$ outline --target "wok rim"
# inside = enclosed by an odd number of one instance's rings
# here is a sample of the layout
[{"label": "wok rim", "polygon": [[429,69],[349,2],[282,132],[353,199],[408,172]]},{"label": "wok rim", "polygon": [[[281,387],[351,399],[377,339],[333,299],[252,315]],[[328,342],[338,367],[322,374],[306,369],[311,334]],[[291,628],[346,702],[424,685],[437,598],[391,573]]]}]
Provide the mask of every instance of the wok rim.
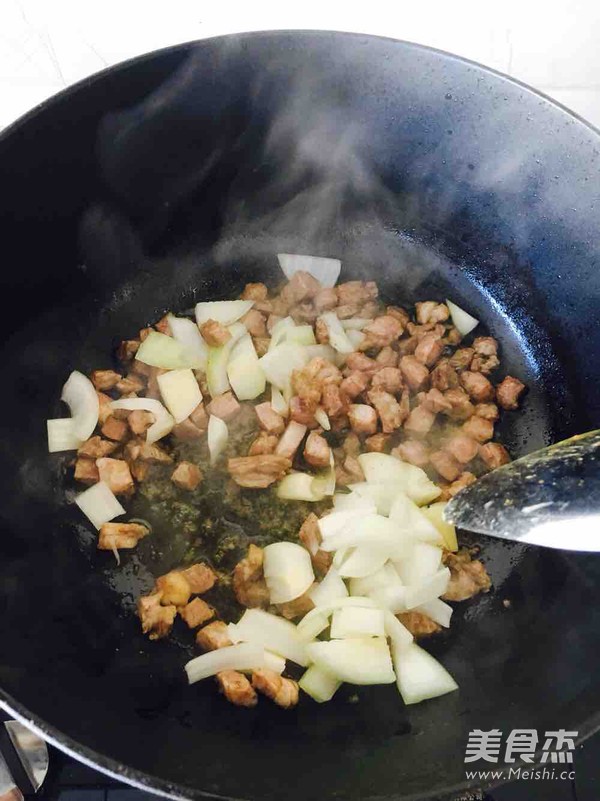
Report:
[{"label": "wok rim", "polygon": [[[26,112],[0,131],[0,146],[13,135],[18,135],[22,128],[38,115],[47,111],[71,95],[83,90],[108,76],[162,56],[187,50],[206,42],[281,36],[343,37],[385,41],[411,49],[434,53],[450,60],[460,62],[516,86],[534,96],[542,99],[588,129],[600,139],[600,129],[579,114],[543,92],[518,79],[478,62],[435,47],[392,37],[357,32],[320,29],[272,29],[266,30],[231,33],[190,40],[137,55],[109,66],[72,84],[47,98]],[[253,801],[247,797],[224,795],[176,783],[128,766],[109,756],[102,754],[70,737],[28,709],[0,686],[0,708],[18,720],[47,742],[72,758],[116,780],[145,791],[150,791],[160,796],[177,800],[203,798],[224,801]],[[450,796],[475,789],[492,789],[507,783],[510,765],[495,768],[502,776],[490,782],[476,783],[465,781],[432,790],[426,794],[368,796],[363,801],[374,801],[400,799],[404,801],[425,801],[432,798],[431,794]],[[589,716],[580,726],[575,742],[577,746],[600,730],[600,709]],[[538,767],[541,763],[537,760],[527,768]]]}]

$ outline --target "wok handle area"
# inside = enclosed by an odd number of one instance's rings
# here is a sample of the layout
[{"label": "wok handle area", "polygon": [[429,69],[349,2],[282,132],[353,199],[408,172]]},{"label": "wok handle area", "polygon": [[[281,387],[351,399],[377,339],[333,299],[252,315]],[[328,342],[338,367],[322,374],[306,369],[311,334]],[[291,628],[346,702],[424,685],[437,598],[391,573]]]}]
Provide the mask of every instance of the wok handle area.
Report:
[{"label": "wok handle area", "polygon": [[49,764],[49,753],[45,741],[19,721],[8,720],[3,722],[0,732],[0,801],[23,801],[24,796],[39,791],[47,775]]}]

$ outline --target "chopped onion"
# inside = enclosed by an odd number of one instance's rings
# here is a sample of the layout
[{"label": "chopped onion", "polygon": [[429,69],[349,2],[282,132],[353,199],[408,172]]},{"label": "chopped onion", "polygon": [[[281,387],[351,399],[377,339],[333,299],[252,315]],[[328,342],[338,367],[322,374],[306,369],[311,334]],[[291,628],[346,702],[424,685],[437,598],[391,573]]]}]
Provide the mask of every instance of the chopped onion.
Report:
[{"label": "chopped onion", "polygon": [[376,603],[371,599],[367,597],[349,597],[345,596],[334,600],[323,606],[316,607],[306,614],[299,622],[296,628],[299,636],[305,639],[307,630],[312,627],[315,618],[329,617],[336,609],[348,606],[369,607],[376,607]]},{"label": "chopped onion", "polygon": [[357,578],[368,576],[381,569],[389,557],[389,548],[379,548],[378,546],[366,545],[367,546],[350,548],[348,554],[340,563],[337,568],[341,576],[345,578]]},{"label": "chopped onion", "polygon": [[100,481],[75,497],[75,503],[98,531],[104,523],[106,523],[118,516],[124,514],[125,510],[106,483]]},{"label": "chopped onion", "polygon": [[444,547],[450,551],[458,551],[458,546],[456,530],[454,525],[446,521],[444,517],[444,510],[446,506],[446,502],[439,502],[423,507],[419,510],[438,530],[443,539]]},{"label": "chopped onion", "polygon": [[359,685],[387,684],[392,683],[396,680],[389,649],[385,638],[366,638],[360,637],[341,640],[317,641],[307,645],[307,651],[310,659],[320,669],[330,673],[341,681]]},{"label": "chopped onion", "polygon": [[346,607],[335,611],[332,616],[330,634],[331,639],[345,639],[357,637],[384,637],[386,633],[384,626],[384,614],[382,610],[362,607]]},{"label": "chopped onion", "polygon": [[314,417],[316,421],[324,430],[329,431],[331,428],[331,424],[328,415],[322,407],[317,407],[317,408],[314,414]]},{"label": "chopped onion", "polygon": [[229,434],[227,425],[223,420],[211,414],[208,421],[207,438],[211,466],[215,464],[221,454],[226,448]]},{"label": "chopped onion", "polygon": [[193,372],[190,368],[173,370],[157,376],[157,381],[161,395],[165,405],[178,424],[187,418],[202,401],[202,393]]},{"label": "chopped onion", "polygon": [[213,320],[220,323],[225,326],[229,326],[245,315],[254,305],[254,301],[250,300],[234,300],[230,301],[219,301],[203,302],[196,304],[195,311],[195,315],[198,327],[209,320]]},{"label": "chopped onion", "polygon": [[315,477],[307,473],[297,472],[292,472],[285,476],[278,484],[276,490],[276,494],[278,498],[286,500],[295,500],[311,502],[317,502],[323,500],[325,495],[318,483],[315,484]]},{"label": "chopped onion", "polygon": [[226,392],[230,389],[230,386],[227,374],[227,366],[233,348],[237,341],[247,333],[245,326],[240,323],[235,323],[227,328],[232,336],[225,344],[219,347],[209,347],[206,375],[209,392],[213,398]]},{"label": "chopped onion", "polygon": [[206,371],[208,355],[208,346],[200,334],[197,324],[193,321],[187,318],[179,318],[169,313],[167,317],[173,338],[183,346],[190,366],[194,369],[199,369]]},{"label": "chopped onion", "polygon": [[73,421],[73,427],[75,435],[84,441],[91,436],[98,422],[99,408],[99,402],[96,390],[91,381],[79,371],[73,371],[62,388],[61,400],[66,403],[70,410]]},{"label": "chopped onion", "polygon": [[244,334],[236,343],[231,352],[227,366],[227,373],[231,387],[239,400],[253,400],[263,393],[266,387],[266,379],[260,364],[252,338],[249,334]]},{"label": "chopped onion", "polygon": [[399,491],[397,487],[394,483],[373,483],[362,482],[349,485],[350,489],[359,496],[366,498],[370,498],[376,506],[378,513],[385,516],[389,515],[392,503]]},{"label": "chopped onion", "polygon": [[191,367],[195,359],[187,349],[175,338],[153,330],[140,345],[135,356],[136,360],[148,365],[164,369],[177,369]]},{"label": "chopped onion", "polygon": [[268,667],[269,660],[266,654],[264,647],[256,643],[244,643],[236,645],[225,647],[206,653],[187,662],[185,666],[189,684],[191,684],[226,670],[246,671]]},{"label": "chopped onion", "polygon": [[263,550],[263,568],[265,580],[270,594],[270,600],[272,604],[286,603],[303,595],[311,586],[315,579],[309,552],[302,546],[293,542],[282,541],[267,545]]},{"label": "chopped onion", "polygon": [[315,358],[322,358],[333,363],[336,363],[336,351],[329,345],[324,345],[319,344],[315,345],[307,345],[304,349],[307,355],[308,360]]},{"label": "chopped onion", "polygon": [[423,505],[431,502],[441,494],[441,489],[428,479],[426,472],[413,465],[403,462],[391,455],[382,453],[373,452],[359,455],[358,460],[368,483],[381,484],[395,483],[397,489],[403,491],[418,505]]},{"label": "chopped onion", "polygon": [[[326,551],[333,551],[343,548],[363,546],[377,548],[389,552],[390,556],[394,555],[398,558],[407,552],[408,542],[399,530],[395,523],[387,518],[377,514],[363,515],[363,516],[355,514],[353,519],[349,520],[342,529],[330,534],[320,526],[323,541],[320,547]],[[346,513],[340,512],[334,513],[341,515]]]},{"label": "chopped onion", "polygon": [[319,528],[322,539],[328,539],[341,532],[346,527],[354,522],[358,519],[370,515],[375,514],[375,509],[374,505],[367,505],[366,499],[363,507],[353,507],[339,511],[337,510],[321,517],[318,521]]},{"label": "chopped onion", "polygon": [[369,318],[361,318],[351,317],[353,318],[344,319],[340,321],[342,326],[346,331],[353,330],[362,330],[365,326],[373,321]]},{"label": "chopped onion", "polygon": [[318,318],[323,322],[327,329],[330,344],[337,352],[346,354],[354,352],[355,348],[341,324],[335,312],[325,312]]},{"label": "chopped onion", "polygon": [[247,609],[237,624],[229,624],[228,633],[232,642],[247,642],[260,645],[284,658],[303,666],[307,665],[308,661],[305,642],[301,638],[295,625],[282,617],[274,615],[259,609]]},{"label": "chopped onion", "polygon": [[318,703],[328,702],[343,683],[331,674],[313,665],[303,674],[298,683],[300,688]]},{"label": "chopped onion", "polygon": [[461,335],[464,337],[477,327],[479,321],[464,310],[446,298],[446,304],[448,307],[454,325]]},{"label": "chopped onion", "polygon": [[424,515],[422,510],[404,493],[400,492],[396,496],[391,506],[389,515],[390,519],[398,523],[399,526],[411,536],[419,540],[440,546],[444,546],[444,540],[438,528]]},{"label": "chopped onion", "polygon": [[313,640],[329,626],[329,619],[327,615],[317,615],[310,619],[301,629],[297,629],[299,637],[305,642],[308,642]]},{"label": "chopped onion", "polygon": [[315,338],[314,331],[311,325],[301,325],[297,326],[293,326],[285,331],[284,339],[286,342],[298,344],[304,346],[311,346],[317,344]]},{"label": "chopped onion", "polygon": [[272,350],[280,344],[285,341],[287,331],[296,327],[292,317],[288,316],[278,321],[272,328],[270,341],[268,351]]},{"label": "chopped onion", "polygon": [[48,419],[47,422],[48,448],[50,453],[65,451],[77,450],[83,442],[77,435],[75,431],[75,422],[73,418]]},{"label": "chopped onion", "polygon": [[372,590],[379,588],[384,588],[390,586],[402,586],[402,583],[395,568],[391,562],[387,562],[383,567],[368,576],[351,579],[349,584],[351,596],[369,596]]},{"label": "chopped onion", "polygon": [[308,595],[315,605],[317,607],[325,605],[331,602],[348,595],[348,591],[344,582],[336,569],[332,565],[320,583],[316,584],[309,590]]},{"label": "chopped onion", "polygon": [[290,383],[292,372],[297,369],[301,369],[308,362],[309,358],[305,347],[291,343],[283,343],[273,349],[259,359],[259,363],[268,381],[283,391]]},{"label": "chopped onion", "polygon": [[348,339],[351,343],[354,351],[359,350],[365,339],[365,334],[361,331],[351,329],[346,331],[346,335]]},{"label": "chopped onion", "polygon": [[271,409],[285,418],[289,415],[289,406],[280,390],[276,386],[272,385],[271,388]]},{"label": "chopped onion", "polygon": [[362,510],[365,514],[374,513],[379,511],[371,499],[360,495],[354,492],[348,493],[336,493],[333,498],[333,506],[336,511]]},{"label": "chopped onion", "polygon": [[410,632],[398,619],[391,611],[385,609],[384,614],[384,620],[386,636],[391,640],[392,646],[392,655],[395,647],[399,651],[411,644],[414,640],[413,636]]},{"label": "chopped onion", "polygon": [[323,287],[329,288],[334,287],[338,279],[341,269],[341,261],[337,259],[307,255],[282,253],[278,253],[277,256],[281,269],[288,280],[298,271],[308,272],[320,282]]},{"label": "chopped onion", "polygon": [[446,628],[449,628],[453,610],[451,606],[443,601],[439,598],[434,599],[417,607],[416,606],[416,611],[423,613],[440,625]]},{"label": "chopped onion", "polygon": [[378,587],[373,589],[369,592],[369,596],[382,608],[395,614],[408,610],[406,598],[407,594],[407,588],[399,584],[395,586]]},{"label": "chopped onion", "polygon": [[318,475],[314,477],[312,488],[314,494],[322,494],[323,497],[333,495],[335,491],[336,482],[335,465],[333,453],[330,450],[330,466],[324,470],[320,471]]},{"label": "chopped onion", "polygon": [[407,610],[413,609],[434,600],[446,592],[450,578],[450,572],[448,568],[444,567],[439,570],[434,574],[424,579],[418,584],[412,584],[405,588],[405,605]]},{"label": "chopped onion", "polygon": [[133,411],[140,410],[151,412],[155,418],[155,422],[147,429],[146,436],[146,441],[151,444],[157,441],[171,432],[175,424],[175,420],[163,405],[158,400],[147,398],[130,398],[111,402],[111,408]]},{"label": "chopped onion", "polygon": [[406,705],[417,703],[427,699],[437,697],[458,689],[458,686],[452,677],[440,663],[426,651],[414,643],[403,648],[392,645],[392,652],[397,681],[398,689]]},{"label": "chopped onion", "polygon": [[437,572],[440,566],[442,558],[442,549],[429,543],[415,541],[410,549],[401,560],[395,561],[395,566],[402,581],[408,585],[417,585]]}]

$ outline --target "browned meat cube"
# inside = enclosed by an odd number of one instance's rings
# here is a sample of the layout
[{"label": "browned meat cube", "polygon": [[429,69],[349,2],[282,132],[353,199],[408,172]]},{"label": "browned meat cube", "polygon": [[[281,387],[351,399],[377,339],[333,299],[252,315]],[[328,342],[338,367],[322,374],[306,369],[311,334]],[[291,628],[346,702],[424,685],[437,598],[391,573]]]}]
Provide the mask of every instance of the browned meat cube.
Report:
[{"label": "browned meat cube", "polygon": [[334,287],[329,288],[321,288],[314,297],[314,307],[318,313],[331,310],[335,308],[338,302],[337,293]]},{"label": "browned meat cube", "polygon": [[470,400],[468,395],[461,388],[456,388],[445,391],[444,395],[445,399],[451,404],[451,411],[446,412],[451,419],[456,420],[467,420],[474,412],[474,407]]},{"label": "browned meat cube", "polygon": [[417,360],[428,367],[432,367],[440,358],[444,350],[444,345],[440,337],[434,333],[428,333],[420,340],[415,350],[414,355]]},{"label": "browned meat cube", "polygon": [[211,619],[215,614],[215,610],[201,598],[196,597],[185,605],[179,612],[182,618],[190,628],[196,628]]},{"label": "browned meat cube", "polygon": [[367,452],[384,452],[387,444],[390,438],[386,433],[379,433],[368,437],[365,441],[365,445]]},{"label": "browned meat cube", "polygon": [[409,439],[401,443],[391,451],[392,455],[396,456],[402,460],[419,467],[425,467],[429,462],[429,454],[427,449],[423,443],[418,440]]},{"label": "browned meat cube", "polygon": [[493,385],[483,374],[470,371],[465,371],[460,374],[460,382],[471,398],[477,403],[484,402],[493,401],[495,394]]},{"label": "browned meat cube", "polygon": [[423,405],[432,412],[437,413],[443,412],[447,413],[452,411],[452,404],[444,395],[441,391],[435,388],[433,388],[427,392],[423,400]]},{"label": "browned meat cube", "polygon": [[499,418],[499,411],[497,405],[493,403],[483,403],[481,404],[476,404],[474,413],[479,417],[483,418],[492,422],[496,422]]},{"label": "browned meat cube", "polygon": [[451,454],[444,451],[435,451],[430,456],[430,462],[439,474],[448,481],[454,481],[460,474],[462,470],[462,466]]},{"label": "browned meat cube", "polygon": [[201,629],[197,632],[195,640],[197,645],[206,651],[211,651],[232,645],[228,632],[227,624],[222,621],[214,621]]},{"label": "browned meat cube", "polygon": [[498,343],[493,337],[476,337],[473,343],[473,347],[476,353],[487,356],[496,355],[498,351]]},{"label": "browned meat cube", "polygon": [[216,680],[219,686],[219,690],[229,702],[239,707],[251,708],[256,706],[258,701],[257,694],[247,677],[243,674],[237,671],[231,670],[226,670],[216,674]]},{"label": "browned meat cube", "polygon": [[156,443],[149,444],[145,441],[141,441],[139,444],[139,458],[145,461],[158,464],[167,464],[172,463],[173,458],[167,453]]},{"label": "browned meat cube", "polygon": [[172,433],[175,438],[179,440],[188,442],[197,441],[203,438],[203,432],[192,422],[190,418],[188,418],[174,426]]},{"label": "browned meat cube", "polygon": [[285,424],[283,417],[273,410],[270,402],[265,402],[255,406],[254,409],[258,419],[260,427],[266,432],[274,434],[280,434],[284,432]]},{"label": "browned meat cube", "polygon": [[400,340],[397,345],[398,352],[400,357],[408,355],[413,355],[415,351],[418,344],[418,340],[416,336],[410,336]]},{"label": "browned meat cube", "polygon": [[348,399],[353,399],[365,391],[369,383],[369,375],[363,372],[357,371],[352,371],[341,383],[340,390]]},{"label": "browned meat cube", "polygon": [[480,372],[487,375],[489,374],[499,366],[500,362],[496,354],[488,355],[483,355],[479,353],[475,353],[470,368],[472,372]]},{"label": "browned meat cube", "polygon": [[133,410],[128,417],[128,423],[131,430],[134,434],[141,435],[145,433],[149,427],[153,425],[155,421],[155,416],[150,412],[142,410]]},{"label": "browned meat cube", "polygon": [[334,418],[330,418],[331,431],[336,432],[340,432],[345,430],[349,428],[350,426],[349,420],[346,414],[341,414]]},{"label": "browned meat cube", "polygon": [[400,369],[405,380],[410,389],[414,391],[418,391],[424,388],[429,378],[429,372],[427,368],[412,355],[405,355],[400,360]]},{"label": "browned meat cube", "polygon": [[359,434],[373,435],[377,430],[377,414],[374,408],[365,404],[351,404],[348,410],[348,416],[352,430]]},{"label": "browned meat cube", "polygon": [[185,606],[190,598],[191,592],[190,584],[182,571],[172,571],[156,579],[156,588],[161,594],[161,603],[166,604],[172,604],[178,607]]},{"label": "browned meat cube", "polygon": [[436,418],[436,414],[423,405],[419,405],[411,410],[405,423],[404,428],[407,433],[417,436],[424,436],[430,431],[434,424]]},{"label": "browned meat cube", "polygon": [[361,307],[365,305],[368,301],[375,300],[378,295],[378,289],[375,282],[350,281],[338,285],[336,288],[338,300],[338,305],[345,308],[344,313],[348,316],[343,319],[357,315]]},{"label": "browned meat cube", "polygon": [[245,326],[249,333],[254,337],[267,337],[266,321],[265,317],[261,312],[251,308],[240,320]]},{"label": "browned meat cube", "polygon": [[356,433],[350,432],[346,437],[342,445],[343,452],[349,456],[358,456],[361,452],[361,442],[359,438]]},{"label": "browned meat cube", "polygon": [[233,588],[237,601],[243,606],[250,608],[260,607],[265,608],[269,605],[270,595],[264,578],[263,567],[263,550],[251,543],[246,556],[235,567],[233,575]]},{"label": "browned meat cube", "polygon": [[182,461],[176,467],[171,476],[171,481],[180,489],[192,491],[196,489],[202,480],[203,476],[199,466],[187,461]]},{"label": "browned meat cube", "polygon": [[208,415],[202,403],[200,403],[193,411],[190,415],[189,420],[202,432],[206,432],[208,425]]},{"label": "browned meat cube", "polygon": [[400,427],[404,421],[401,407],[392,394],[379,389],[372,389],[367,393],[368,399],[375,408],[382,424],[382,429],[384,433],[391,433]]},{"label": "browned meat cube", "polygon": [[260,357],[264,356],[268,351],[270,343],[270,338],[266,337],[262,337],[258,338],[254,338],[254,344],[257,355]]},{"label": "browned meat cube", "polygon": [[362,353],[354,352],[347,356],[346,365],[351,371],[360,371],[372,375],[381,369],[380,365],[374,360]]},{"label": "browned meat cube", "polygon": [[398,354],[391,346],[383,347],[376,357],[376,362],[383,368],[393,368],[397,367],[398,361]]},{"label": "browned meat cube", "polygon": [[305,399],[298,396],[295,396],[290,399],[289,408],[289,414],[292,421],[303,426],[312,428],[316,426],[314,414],[318,405],[311,401]]},{"label": "browned meat cube", "polygon": [[217,580],[216,575],[212,569],[204,563],[197,563],[181,571],[189,585],[192,594],[203,594],[212,588]]},{"label": "browned meat cube", "polygon": [[126,549],[132,549],[138,544],[139,540],[148,535],[150,531],[145,526],[137,523],[105,523],[100,528],[97,548],[103,550]]},{"label": "browned meat cube", "polygon": [[421,324],[445,322],[449,317],[449,312],[448,308],[445,304],[432,301],[426,301],[415,304],[417,321]]},{"label": "browned meat cube", "polygon": [[137,606],[138,615],[141,621],[143,633],[148,633],[151,640],[154,640],[166,637],[169,633],[173,625],[177,611],[175,605],[161,605],[161,593],[157,592],[147,596],[143,596],[138,599]]},{"label": "browned meat cube", "polygon": [[293,304],[301,303],[302,301],[314,298],[322,288],[320,282],[311,274],[305,271],[297,271],[292,277],[287,285],[284,289],[289,295]]},{"label": "browned meat cube", "polygon": [[113,389],[121,379],[121,375],[112,370],[94,370],[91,374],[91,380],[97,390],[104,391]]},{"label": "browned meat cube", "polygon": [[123,340],[120,344],[117,350],[117,357],[120,361],[125,362],[131,361],[135,356],[140,345],[140,341],[136,339],[132,340]]},{"label": "browned meat cube", "polygon": [[458,478],[458,479],[451,483],[447,489],[449,498],[455,495],[461,490],[473,483],[477,480],[475,475],[465,470]]},{"label": "browned meat cube", "polygon": [[288,460],[292,460],[306,433],[307,429],[306,425],[301,424],[292,419],[288,424],[276,447],[275,453],[279,459],[284,458]]},{"label": "browned meat cube", "polygon": [[169,336],[173,336],[171,331],[170,326],[168,319],[168,315],[164,315],[155,325],[155,329],[161,333]]},{"label": "browned meat cube", "polygon": [[482,460],[489,469],[492,470],[510,462],[511,460],[507,450],[504,446],[496,442],[489,442],[479,448],[479,455]]},{"label": "browned meat cube", "polygon": [[401,307],[395,306],[388,306],[386,309],[386,314],[395,317],[403,326],[405,329],[410,321],[410,316],[406,310]]},{"label": "browned meat cube", "polygon": [[271,669],[263,668],[252,672],[252,684],[255,689],[272,700],[279,706],[286,709],[296,706],[298,702],[299,692],[298,684],[294,680],[283,677]]},{"label": "browned meat cube", "polygon": [[150,465],[146,462],[139,461],[135,461],[130,463],[130,470],[133,477],[138,482],[142,481],[146,479],[150,470]]},{"label": "browned meat cube", "polygon": [[102,438],[96,435],[82,443],[78,450],[78,455],[84,457],[94,459],[109,455],[117,449],[118,443],[101,439]]},{"label": "browned meat cube", "polygon": [[458,387],[459,383],[458,375],[455,370],[451,366],[448,359],[441,359],[434,368],[431,373],[431,386],[439,391],[444,392],[450,389]]},{"label": "browned meat cube", "polygon": [[291,467],[291,459],[281,454],[262,454],[264,455],[229,458],[228,463],[228,470],[232,478],[239,486],[251,488],[265,488],[282,478]]},{"label": "browned meat cube", "polygon": [[134,373],[131,373],[120,380],[116,385],[117,391],[123,395],[131,393],[141,393],[145,388],[145,382],[138,376]]},{"label": "browned meat cube", "polygon": [[278,436],[274,434],[269,434],[265,431],[261,431],[258,437],[252,443],[248,451],[248,456],[254,456],[264,454],[270,454],[274,453],[278,442]]},{"label": "browned meat cube", "polygon": [[76,480],[86,484],[96,484],[99,480],[99,473],[94,459],[88,458],[77,458],[75,465],[74,478]]},{"label": "browned meat cube", "polygon": [[319,317],[316,321],[315,326],[315,336],[318,343],[325,345],[329,344],[329,330],[324,320]]},{"label": "browned meat cube", "polygon": [[293,620],[299,617],[302,617],[312,610],[316,606],[306,591],[304,594],[293,600],[285,603],[276,604],[277,612],[283,617],[289,620]]},{"label": "browned meat cube", "polygon": [[139,338],[142,342],[152,333],[154,329],[151,327],[147,327],[139,330]]},{"label": "browned meat cube", "polygon": [[468,599],[481,592],[488,592],[491,586],[491,580],[483,564],[478,560],[473,560],[469,552],[464,549],[455,554],[447,551],[444,557],[444,563],[450,570],[451,576],[446,593],[441,597],[448,601],[460,601]]},{"label": "browned meat cube", "polygon": [[364,343],[361,347],[365,349],[373,347],[381,348],[389,346],[401,336],[403,331],[403,327],[400,321],[396,317],[389,315],[383,315],[376,318],[364,327],[363,332],[366,336]]},{"label": "browned meat cube", "polygon": [[456,371],[468,370],[470,366],[475,353],[474,349],[470,347],[467,347],[456,350],[455,352],[449,359],[449,365]]},{"label": "browned meat cube", "polygon": [[99,424],[101,427],[112,414],[113,412],[111,405],[112,401],[111,397],[102,392],[97,392],[98,399],[99,403]]},{"label": "browned meat cube", "polygon": [[353,456],[347,456],[343,461],[343,466],[336,466],[336,482],[341,485],[346,486],[355,483],[364,481],[365,478],[357,458]]},{"label": "browned meat cube", "polygon": [[325,574],[331,565],[332,558],[332,554],[320,549],[321,539],[317,516],[312,512],[306,519],[302,525],[299,532],[299,539],[311,555],[311,559],[314,570],[319,574]]},{"label": "browned meat cube", "polygon": [[106,457],[96,459],[96,465],[98,469],[100,480],[106,483],[114,494],[130,494],[134,489],[133,479],[127,462],[123,460]]},{"label": "browned meat cube", "polygon": [[444,343],[451,346],[457,346],[462,340],[462,335],[454,326],[450,326],[446,331],[446,335],[443,339]]},{"label": "browned meat cube", "polygon": [[511,376],[507,376],[503,380],[496,388],[497,402],[504,410],[514,410],[518,408],[518,403],[521,395],[526,389],[525,385],[519,380]]},{"label": "browned meat cube", "polygon": [[329,466],[330,458],[330,449],[326,439],[320,434],[313,431],[308,436],[304,448],[303,454],[307,463],[314,467],[321,468]]},{"label": "browned meat cube", "polygon": [[210,319],[199,326],[200,333],[207,344],[211,347],[220,347],[228,342],[231,338],[231,332],[220,322]]},{"label": "browned meat cube", "polygon": [[125,441],[129,435],[129,428],[126,421],[117,419],[113,414],[106,421],[102,427],[101,432],[106,438],[121,442]]},{"label": "browned meat cube", "polygon": [[481,443],[485,442],[493,437],[494,431],[494,423],[484,418],[474,415],[463,424],[462,429],[464,433]]},{"label": "browned meat cube", "polygon": [[373,376],[371,385],[373,389],[381,389],[394,395],[400,392],[403,387],[403,382],[402,373],[400,369],[396,367],[384,367],[376,373]]},{"label": "browned meat cube", "polygon": [[454,456],[455,459],[462,464],[470,462],[477,455],[479,448],[478,442],[470,436],[465,434],[457,433],[444,445],[444,449]]},{"label": "browned meat cube", "polygon": [[227,422],[233,419],[240,411],[241,407],[234,395],[229,391],[212,399],[208,405],[206,410],[209,415],[213,415]]},{"label": "browned meat cube", "polygon": [[290,315],[297,324],[301,324],[308,323],[313,324],[318,317],[318,313],[311,302],[307,301],[292,308],[289,313]]},{"label": "browned meat cube", "polygon": [[347,403],[341,393],[340,387],[334,384],[327,384],[323,386],[321,404],[328,416],[332,421],[346,414],[347,408]]},{"label": "browned meat cube", "polygon": [[245,286],[241,296],[243,300],[263,301],[267,299],[268,295],[268,290],[265,284],[261,283],[247,283]]},{"label": "browned meat cube", "polygon": [[441,631],[441,626],[425,614],[416,610],[412,610],[408,612],[398,614],[397,618],[409,631],[417,639],[435,634]]}]

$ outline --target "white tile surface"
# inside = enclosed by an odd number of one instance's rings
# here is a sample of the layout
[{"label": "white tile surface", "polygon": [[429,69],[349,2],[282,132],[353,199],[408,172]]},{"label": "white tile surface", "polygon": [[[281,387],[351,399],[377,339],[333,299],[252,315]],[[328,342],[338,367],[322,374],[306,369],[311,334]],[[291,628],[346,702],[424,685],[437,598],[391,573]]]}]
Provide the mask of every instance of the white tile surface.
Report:
[{"label": "white tile surface", "polygon": [[197,38],[247,30],[317,28],[358,31],[415,41],[451,51],[508,73],[548,93],[600,127],[600,3],[596,0],[507,0],[494,4],[480,0],[422,0],[416,3],[405,0],[374,0],[358,4],[333,0],[306,0],[297,4],[258,0],[226,0],[202,4],[195,0],[171,0],[165,3],[152,0],[87,0],[0,0],[0,128],[34,105],[64,87],[104,67],[152,49]]}]

